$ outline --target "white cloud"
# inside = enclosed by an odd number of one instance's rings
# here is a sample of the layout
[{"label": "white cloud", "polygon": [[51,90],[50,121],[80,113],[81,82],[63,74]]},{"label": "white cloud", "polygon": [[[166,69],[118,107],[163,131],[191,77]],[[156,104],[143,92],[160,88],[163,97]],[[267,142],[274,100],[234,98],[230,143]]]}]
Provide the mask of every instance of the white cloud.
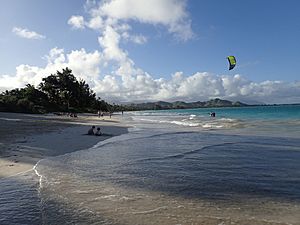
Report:
[{"label": "white cloud", "polygon": [[16,73],[14,76],[4,75],[0,75],[0,91],[2,91],[13,88],[18,88],[23,87],[28,83],[32,84],[36,86],[42,81],[42,78],[50,75],[62,70],[63,68],[67,67],[71,68],[73,72],[77,77],[86,80],[91,86],[95,86],[95,84],[99,78],[100,70],[101,58],[101,54],[97,51],[87,53],[84,49],[72,51],[68,54],[65,54],[63,49],[53,48],[45,58],[48,60],[47,65],[43,68],[23,64],[18,66],[16,69]]},{"label": "white cloud", "polygon": [[0,75],[0,90],[3,91],[7,89],[18,87],[24,87],[28,82],[36,86],[41,82],[42,78],[54,73],[58,70],[67,67],[71,68],[75,77],[84,79],[97,94],[102,98],[109,101],[127,102],[130,101],[151,101],[162,100],[173,101],[177,100],[192,101],[205,100],[217,97],[232,100],[239,100],[247,102],[255,101],[269,103],[291,103],[300,102],[300,81],[291,83],[280,81],[274,81],[254,82],[247,79],[240,75],[230,76],[218,76],[205,72],[186,75],[181,72],[177,72],[169,79],[157,79],[142,70],[135,67],[134,63],[125,57],[123,62],[118,69],[110,74],[102,75],[103,64],[108,56],[98,51],[88,52],[84,49],[74,50],[66,54],[63,49],[53,48],[45,58],[48,60],[47,65],[43,68],[26,65],[21,65],[16,68],[16,73],[14,76],[4,75]]},{"label": "white cloud", "polygon": [[103,52],[106,57],[107,60],[109,60],[124,61],[127,56],[126,52],[122,50],[119,46],[121,36],[117,33],[115,29],[114,30],[111,26],[107,26],[103,33],[103,36],[100,36],[98,39],[100,45],[103,49]]},{"label": "white cloud", "polygon": [[[85,5],[86,11],[90,14],[90,18],[85,20],[83,16],[74,15],[68,20],[68,24],[77,29],[83,29],[85,26],[101,32],[106,29],[108,25],[118,32],[121,32],[120,28],[125,27],[130,28],[129,23],[132,21],[154,25],[158,25],[166,28],[168,32],[172,34],[177,38],[184,41],[191,39],[194,35],[191,26],[191,20],[186,9],[186,0],[137,0],[110,0],[100,1],[98,5],[95,1],[89,1]],[[147,39],[142,35],[134,35],[130,38],[127,36],[132,34],[126,32],[127,39],[139,44],[145,43]]]},{"label": "white cloud", "polygon": [[45,58],[47,59],[48,63],[48,65],[55,64],[60,64],[64,62],[65,60],[64,50],[62,49],[60,49],[56,47],[52,49],[51,49],[48,56],[47,54]]},{"label": "white cloud", "polygon": [[86,52],[84,48],[80,50],[74,50],[70,52],[72,53],[67,54],[67,66],[72,69],[77,76],[83,79],[95,87],[94,83],[98,81],[99,80],[100,70],[100,65],[102,60],[102,56],[100,52],[96,51],[89,53]]},{"label": "white cloud", "polygon": [[137,44],[143,44],[147,42],[147,37],[146,37],[142,35],[129,35],[128,32],[124,32],[123,34],[122,32],[122,36],[125,40],[130,41]]},{"label": "white cloud", "polygon": [[112,0],[108,1],[104,1],[99,4],[98,8],[92,8],[91,13],[92,17],[99,16],[106,18],[111,18],[117,21],[136,21],[142,23],[146,23],[154,25],[162,25],[166,27],[170,33],[174,34],[181,39],[185,41],[193,37],[193,33],[191,27],[191,21],[188,14],[186,10],[186,1],[174,0],[138,0],[140,1],[132,0]]},{"label": "white cloud", "polygon": [[68,24],[72,26],[72,28],[77,29],[84,29],[85,25],[85,22],[83,17],[81,16],[73,16],[68,20]]},{"label": "white cloud", "polygon": [[183,40],[187,40],[192,37],[191,23],[186,8],[186,2],[177,0],[166,0],[162,1],[158,0],[141,0],[137,1],[131,0],[106,0],[98,3],[95,1],[87,1],[85,8],[89,15],[89,18],[84,18],[81,16],[73,16],[69,19],[68,23],[74,28],[82,29],[86,27],[93,29],[100,33],[98,40],[103,56],[103,65],[112,68],[114,74],[122,76],[135,75],[141,70],[136,68],[134,62],[129,57],[127,51],[121,48],[122,41],[131,42],[138,44],[144,44],[148,41],[147,37],[142,34],[136,34],[132,33],[132,28],[129,23],[131,21],[156,25],[160,25],[167,28],[168,31],[177,37]]},{"label": "white cloud", "polygon": [[96,17],[91,18],[89,22],[87,24],[88,27],[95,30],[99,30],[103,28],[104,27],[104,23],[102,18],[100,16],[96,16]]},{"label": "white cloud", "polygon": [[94,0],[89,0],[85,7],[91,17],[86,19],[81,16],[72,16],[68,22],[72,27],[79,29],[86,27],[96,30],[99,34],[98,41],[100,49],[89,53],[85,49],[73,50],[67,53],[62,49],[56,47],[50,50],[46,57],[47,65],[43,68],[26,65],[21,65],[16,68],[16,74],[12,76],[6,75],[0,75],[0,91],[16,87],[22,87],[28,83],[37,85],[41,82],[42,78],[66,67],[72,69],[75,77],[85,79],[92,89],[102,98],[109,101],[123,102],[134,101],[153,101],[160,100],[173,101],[177,100],[190,101],[206,100],[212,98],[219,98],[249,102],[253,101],[269,103],[289,103],[300,102],[300,82],[288,83],[290,82],[275,81],[253,82],[238,74],[233,76],[220,76],[205,72],[198,72],[194,74],[185,74],[181,72],[176,72],[168,79],[159,78],[159,79],[137,67],[127,51],[121,47],[122,41],[131,41],[138,44],[145,44],[149,40],[141,34],[137,35],[132,33],[133,27],[128,23],[132,20],[138,22],[164,26],[172,34],[183,40],[187,40],[192,37],[191,22],[185,8],[185,1],[173,0],[107,0],[97,4]]},{"label": "white cloud", "polygon": [[12,32],[16,34],[17,36],[28,39],[44,39],[47,38],[43,35],[36,33],[38,32],[32,31],[31,31],[25,28],[15,27],[12,30]]}]

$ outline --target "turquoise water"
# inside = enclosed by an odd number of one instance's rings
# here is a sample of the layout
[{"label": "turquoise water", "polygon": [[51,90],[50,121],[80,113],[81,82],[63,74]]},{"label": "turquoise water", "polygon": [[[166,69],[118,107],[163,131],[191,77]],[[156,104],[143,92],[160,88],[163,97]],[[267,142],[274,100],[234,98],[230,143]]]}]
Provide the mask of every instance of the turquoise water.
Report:
[{"label": "turquoise water", "polygon": [[[92,148],[59,156],[44,159],[39,162],[31,173],[0,181],[0,224],[82,224],[125,225],[139,224],[148,225],[200,224],[209,225],[241,224],[246,225],[300,225],[300,219],[300,106],[265,106],[255,107],[149,111],[125,113],[123,122],[131,127],[129,133],[114,137],[98,144]],[[218,115],[213,119],[209,115],[209,111],[215,111]]]},{"label": "turquoise water", "polygon": [[170,114],[187,115],[192,114],[206,117],[212,111],[216,112],[217,117],[223,118],[227,118],[248,120],[252,119],[259,120],[279,120],[300,119],[300,105],[278,105],[274,106],[261,106],[239,107],[233,107],[211,108],[184,109],[165,110],[157,111],[143,111],[148,113],[157,114]]},{"label": "turquoise water", "polygon": [[[132,113],[135,121],[140,121],[146,123],[155,123],[164,124],[168,126],[175,125],[178,127],[193,127],[194,131],[213,130],[222,130],[228,132],[236,132],[257,135],[268,135],[299,137],[300,135],[300,105],[280,105],[276,106],[262,106],[240,107],[216,108],[183,109],[173,110],[147,111],[136,112]],[[217,117],[210,117],[210,112],[215,112]]]},{"label": "turquoise water", "polygon": [[[245,119],[296,119],[300,119],[300,105],[282,105],[278,106],[261,106],[230,108],[213,108],[212,111],[215,111],[217,115],[228,118]],[[204,113],[202,112],[207,110],[201,110],[197,109],[199,110],[192,110],[194,111]]]}]

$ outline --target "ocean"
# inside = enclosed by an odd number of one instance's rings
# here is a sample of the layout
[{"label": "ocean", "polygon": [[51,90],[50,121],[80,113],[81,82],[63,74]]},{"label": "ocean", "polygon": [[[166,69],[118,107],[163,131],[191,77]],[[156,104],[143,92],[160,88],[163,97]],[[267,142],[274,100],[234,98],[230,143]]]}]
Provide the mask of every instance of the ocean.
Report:
[{"label": "ocean", "polygon": [[[207,225],[244,224],[277,224],[300,224],[300,105],[282,105],[278,106],[261,106],[230,108],[216,108],[131,112],[125,112],[121,120],[131,126],[129,133],[111,138],[99,143],[92,148],[54,157],[50,157],[39,161],[32,171],[10,178],[0,179],[0,224],[113,224],[117,225],[150,224],[203,224]],[[208,114],[213,111],[217,114],[213,119]]]}]

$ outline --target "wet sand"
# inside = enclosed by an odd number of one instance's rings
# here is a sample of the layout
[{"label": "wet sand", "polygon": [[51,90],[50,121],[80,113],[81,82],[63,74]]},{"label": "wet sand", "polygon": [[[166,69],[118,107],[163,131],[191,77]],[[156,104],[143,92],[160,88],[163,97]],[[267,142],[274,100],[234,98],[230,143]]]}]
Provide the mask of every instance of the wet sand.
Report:
[{"label": "wet sand", "polygon": [[[121,124],[116,114],[110,118],[107,116],[99,118],[95,115],[89,114],[82,114],[75,118],[65,116],[47,115],[17,114],[19,113],[0,113],[0,179],[11,176],[31,170],[36,163],[41,159],[47,157],[61,155],[78,150],[87,149],[104,140],[113,136],[119,135],[127,132],[127,127]],[[92,125],[100,128],[104,136],[93,136],[85,135],[87,131]]]}]

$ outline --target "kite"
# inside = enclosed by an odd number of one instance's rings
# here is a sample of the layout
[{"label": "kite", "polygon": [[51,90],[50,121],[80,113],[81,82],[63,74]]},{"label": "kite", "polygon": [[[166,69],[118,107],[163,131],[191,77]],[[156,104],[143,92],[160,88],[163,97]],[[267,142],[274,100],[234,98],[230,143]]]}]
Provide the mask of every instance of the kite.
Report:
[{"label": "kite", "polygon": [[228,56],[227,58],[229,62],[229,70],[231,70],[235,67],[236,63],[236,60],[234,56]]}]

